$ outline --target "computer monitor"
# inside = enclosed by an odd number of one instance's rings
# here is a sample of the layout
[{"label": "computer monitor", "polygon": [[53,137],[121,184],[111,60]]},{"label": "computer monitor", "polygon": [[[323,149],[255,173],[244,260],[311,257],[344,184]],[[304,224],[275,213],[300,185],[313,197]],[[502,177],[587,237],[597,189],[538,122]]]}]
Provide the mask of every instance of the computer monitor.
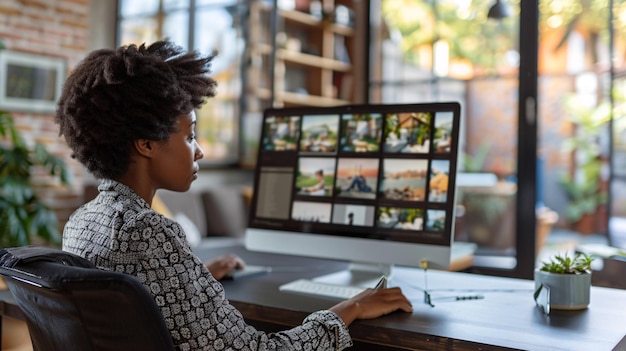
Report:
[{"label": "computer monitor", "polygon": [[449,267],[454,222],[455,192],[460,116],[460,104],[442,103],[352,105],[333,107],[304,107],[269,109],[264,112],[249,223],[245,239],[248,250],[350,261],[350,271],[327,277],[332,282],[354,285],[365,285],[382,274],[390,275],[394,265],[439,268]]}]

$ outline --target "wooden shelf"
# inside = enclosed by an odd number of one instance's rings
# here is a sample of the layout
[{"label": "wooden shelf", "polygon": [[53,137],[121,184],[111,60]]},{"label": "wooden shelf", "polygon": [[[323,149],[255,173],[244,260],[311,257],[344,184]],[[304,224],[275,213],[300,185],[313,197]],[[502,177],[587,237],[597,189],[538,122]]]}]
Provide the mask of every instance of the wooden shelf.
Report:
[{"label": "wooden shelf", "polygon": [[[297,64],[342,72],[347,72],[351,70],[352,65],[341,61],[304,53],[283,49],[276,49],[276,59],[279,60],[288,61]],[[253,50],[259,55],[269,56],[265,59],[268,59],[272,52],[272,46],[265,44],[257,44]]]},{"label": "wooden shelf", "polygon": [[285,20],[304,25],[312,27],[319,27],[320,29],[324,28],[334,33],[348,37],[354,36],[354,29],[348,26],[343,25],[320,19],[309,14],[298,11],[288,10],[279,10],[278,15]]},{"label": "wooden shelf", "polygon": [[303,94],[288,92],[283,92],[278,94],[277,99],[278,100],[291,105],[319,106],[331,106],[344,105],[349,103],[349,101],[319,96]]},{"label": "wooden shelf", "polygon": [[254,93],[259,99],[263,99],[266,100],[271,98],[271,92],[269,89],[259,88],[255,88],[257,89],[252,89],[252,93]]},{"label": "wooden shelf", "polygon": [[317,67],[319,68],[342,72],[347,72],[351,70],[351,65],[337,60],[321,57],[313,55],[300,53],[283,49],[277,49],[277,59],[280,59],[305,66]]},{"label": "wooden shelf", "polygon": [[354,36],[354,30],[353,28],[338,24],[333,23],[329,25],[329,29],[334,33],[345,36],[346,37],[350,37]]},{"label": "wooden shelf", "polygon": [[[276,98],[276,100],[289,105],[316,106],[335,106],[349,104],[350,101],[339,99],[325,97],[291,92],[280,92]],[[271,92],[269,89],[257,88],[252,91],[258,98],[267,100],[271,98]]]},{"label": "wooden shelf", "polygon": [[321,27],[323,24],[322,20],[309,14],[300,11],[292,10],[278,9],[278,15],[285,20],[295,22],[313,27]]},{"label": "wooden shelf", "polygon": [[[258,108],[269,105],[274,107],[293,106],[332,106],[363,102],[364,97],[356,90],[366,84],[366,75],[365,59],[367,55],[366,40],[365,4],[358,0],[322,0],[322,8],[327,12],[320,18],[302,11],[283,9],[274,9],[270,3],[259,0],[250,4],[250,35],[248,55],[254,64],[249,67],[250,71],[247,91],[260,102],[251,105]],[[340,4],[352,9],[354,22],[350,26],[332,22],[335,7]],[[272,10],[277,20],[277,26],[273,34],[269,21],[273,17]],[[271,43],[277,42],[271,37],[279,33],[281,37],[279,43],[280,47],[273,47]]]}]

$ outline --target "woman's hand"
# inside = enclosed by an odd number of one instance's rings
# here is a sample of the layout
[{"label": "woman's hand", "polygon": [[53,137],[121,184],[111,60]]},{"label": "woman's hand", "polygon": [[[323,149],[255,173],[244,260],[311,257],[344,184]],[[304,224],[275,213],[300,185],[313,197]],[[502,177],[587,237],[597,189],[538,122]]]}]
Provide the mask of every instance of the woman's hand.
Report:
[{"label": "woman's hand", "polygon": [[241,269],[245,268],[245,263],[241,258],[236,255],[232,254],[228,254],[215,258],[209,260],[204,263],[211,273],[215,279],[220,280],[224,278],[230,272],[235,269]]},{"label": "woman's hand", "polygon": [[367,289],[359,294],[350,299],[333,306],[330,310],[334,312],[340,316],[347,326],[357,319],[370,319],[379,317],[390,313],[394,311],[399,310],[406,312],[412,312],[412,306],[408,299],[403,294],[400,288],[395,287],[384,289]]}]

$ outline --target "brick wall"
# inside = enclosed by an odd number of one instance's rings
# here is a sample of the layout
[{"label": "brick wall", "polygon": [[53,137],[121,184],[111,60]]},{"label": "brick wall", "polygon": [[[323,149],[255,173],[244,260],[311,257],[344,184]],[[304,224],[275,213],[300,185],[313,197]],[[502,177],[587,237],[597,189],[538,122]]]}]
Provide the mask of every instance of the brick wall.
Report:
[{"label": "brick wall", "polygon": [[[8,50],[65,59],[69,72],[89,51],[90,0],[1,0],[0,5],[0,43]],[[71,212],[82,203],[83,181],[87,175],[80,164],[70,157],[70,151],[58,134],[58,127],[54,122],[54,115],[9,110],[29,145],[33,145],[36,140],[47,145],[49,151],[64,158],[73,175],[70,187],[62,187],[52,179],[35,170],[35,181],[43,200],[57,212],[60,226],[64,224]]]}]

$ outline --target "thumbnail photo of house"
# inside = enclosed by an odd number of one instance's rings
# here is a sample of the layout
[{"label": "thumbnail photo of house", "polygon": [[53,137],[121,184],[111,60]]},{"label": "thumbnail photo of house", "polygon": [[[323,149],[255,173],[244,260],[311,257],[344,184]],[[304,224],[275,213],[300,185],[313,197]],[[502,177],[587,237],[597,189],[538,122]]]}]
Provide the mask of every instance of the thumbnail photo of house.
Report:
[{"label": "thumbnail photo of house", "polygon": [[387,199],[394,200],[417,201],[424,201],[426,193],[426,180],[428,172],[428,160],[403,159],[383,159],[383,177],[379,191],[381,197]]},{"label": "thumbnail photo of house", "polygon": [[428,209],[427,212],[427,217],[425,229],[432,231],[442,231],[445,229],[446,215],[446,210],[442,210]]},{"label": "thumbnail photo of house", "polygon": [[277,151],[295,151],[297,148],[297,143],[300,132],[300,116],[283,116],[279,117],[271,117],[267,118],[264,127],[262,144],[264,150]]},{"label": "thumbnail photo of house", "polygon": [[382,115],[378,114],[353,114],[342,116],[342,121],[341,150],[345,152],[375,152],[379,151],[380,147],[382,132]]},{"label": "thumbnail photo of house", "polygon": [[431,144],[430,135],[431,132],[433,115],[429,112],[417,112],[413,113],[387,114],[385,120],[385,135],[384,152],[391,153],[429,153]]},{"label": "thumbnail photo of house", "polygon": [[316,152],[329,153],[336,152],[337,148],[339,124],[339,115],[306,115],[302,117],[302,137],[300,143],[300,151],[305,152]]},{"label": "thumbnail photo of house", "polygon": [[407,230],[423,230],[424,220],[424,212],[422,209],[412,208],[384,207],[379,207],[377,211],[377,226],[383,228],[389,228]]},{"label": "thumbnail photo of house", "polygon": [[431,171],[429,183],[429,193],[428,200],[431,202],[446,202],[448,198],[449,173],[450,165],[450,160],[433,160],[431,166]]},{"label": "thumbnail photo of house", "polygon": [[449,153],[451,150],[451,138],[453,126],[453,113],[448,111],[443,112],[437,112],[435,116],[435,126],[433,144],[434,151],[438,153]]}]

